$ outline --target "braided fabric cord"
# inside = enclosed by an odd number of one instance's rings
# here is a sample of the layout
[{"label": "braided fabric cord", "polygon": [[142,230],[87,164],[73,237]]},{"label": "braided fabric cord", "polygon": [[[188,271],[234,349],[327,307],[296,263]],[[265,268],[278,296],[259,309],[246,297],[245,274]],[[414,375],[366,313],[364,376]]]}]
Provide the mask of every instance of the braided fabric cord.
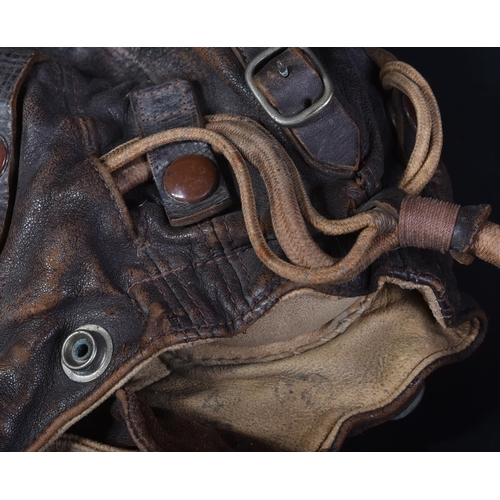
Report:
[{"label": "braided fabric cord", "polygon": [[[373,210],[342,220],[329,220],[318,214],[312,206],[295,165],[278,141],[260,125],[247,118],[229,115],[207,117],[207,129],[183,128],[169,130],[141,139],[135,139],[117,148],[100,159],[120,182],[123,192],[145,178],[144,164],[135,176],[132,162],[150,150],[177,141],[196,140],[206,142],[217,152],[225,155],[233,169],[240,189],[243,215],[251,243],[257,255],[266,266],[281,276],[296,282],[315,284],[340,284],[354,278],[381,255],[398,245],[395,221],[381,210]],[[409,66],[402,63],[391,62],[384,66],[381,76],[384,87],[396,86],[409,95],[416,109],[419,123],[416,146],[400,185],[410,194],[418,194],[436,170],[440,153],[439,133],[440,129],[439,113],[430,111],[433,96],[424,79]],[[258,169],[265,183],[269,198],[274,229],[279,242],[290,263],[278,258],[267,244],[259,224],[254,192],[245,159]],[[339,262],[320,249],[308,232],[306,222],[326,235],[338,235],[361,231],[351,251]]]},{"label": "braided fabric cord", "polygon": [[[277,257],[268,245],[260,227],[253,188],[247,165],[240,151],[225,137],[211,130],[199,128],[179,128],[162,132],[131,143],[109,153],[101,159],[110,171],[115,171],[144,154],[150,150],[173,142],[190,140],[206,142],[211,145],[215,152],[223,154],[228,160],[233,170],[240,189],[242,210],[250,241],[257,255],[268,268],[291,281],[310,284],[343,283],[352,279],[382,254],[397,244],[397,238],[379,237],[378,221],[379,215],[367,214],[362,218],[356,218],[350,227],[357,227],[361,219],[368,223],[351,250],[342,260],[331,265],[314,268],[289,263]],[[345,223],[340,225],[342,230],[346,230]],[[301,192],[305,193],[305,189],[302,185]],[[387,226],[384,220],[383,226]]]},{"label": "braided fabric cord", "polygon": [[427,81],[412,67],[405,63],[398,61],[392,61],[384,65],[381,70],[380,75],[382,86],[386,89],[396,88],[407,95],[411,101],[416,111],[418,125],[414,149],[398,187],[404,191],[410,196],[417,196],[432,178],[438,166],[442,150],[443,136],[440,112],[437,102]]},{"label": "braided fabric cord", "polygon": [[320,249],[312,238],[307,228],[298,202],[291,171],[295,166],[288,155],[276,139],[272,139],[251,120],[226,116],[207,118],[208,123],[207,128],[221,134],[230,140],[250,163],[257,168],[262,176],[267,189],[270,202],[273,225],[276,236],[283,250],[290,261],[297,265],[314,268],[332,265],[337,261]]},{"label": "braided fabric cord", "polygon": [[[152,149],[178,141],[202,141],[210,144],[214,151],[225,156],[233,169],[241,195],[242,212],[250,241],[258,257],[272,271],[295,282],[312,284],[337,284],[344,283],[354,278],[382,254],[400,246],[411,246],[436,250],[444,253],[449,250],[459,209],[458,205],[432,199],[416,198],[433,176],[438,166],[442,147],[442,129],[439,108],[430,87],[423,77],[410,66],[399,61],[389,61],[381,68],[380,77],[384,89],[396,88],[408,96],[415,108],[418,124],[414,149],[398,186],[409,196],[402,201],[397,232],[395,220],[383,211],[375,209],[341,220],[329,220],[318,214],[312,205],[295,165],[279,142],[263,127],[251,119],[233,115],[217,115],[206,117],[207,128],[179,128],[165,131],[142,139],[138,138],[120,146],[101,158],[102,163],[112,172],[122,193],[151,178],[146,163],[138,159]],[[279,243],[290,262],[286,262],[275,255],[266,242],[259,223],[255,197],[246,161],[253,165],[263,178],[269,198],[273,226]],[[349,254],[340,261],[326,254],[315,242],[308,231],[306,222],[325,235],[339,235],[361,231]],[[500,267],[500,257],[492,246],[500,247],[500,227],[488,223],[478,235],[473,249],[478,256]]]},{"label": "braided fabric cord", "polygon": [[479,258],[496,266],[496,267],[500,267],[500,226],[488,221],[478,233],[472,248],[472,252]]},{"label": "braided fabric cord", "polygon": [[137,158],[131,162],[125,167],[121,169],[115,174],[114,179],[119,190],[123,194],[129,191],[134,187],[148,181],[152,178],[152,172],[146,158]]}]

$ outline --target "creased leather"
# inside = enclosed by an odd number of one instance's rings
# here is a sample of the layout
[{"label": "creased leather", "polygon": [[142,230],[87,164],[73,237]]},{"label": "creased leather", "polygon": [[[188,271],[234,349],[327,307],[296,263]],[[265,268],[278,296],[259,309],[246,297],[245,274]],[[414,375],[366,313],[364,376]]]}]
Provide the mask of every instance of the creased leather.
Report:
[{"label": "creased leather", "polygon": [[[260,122],[280,141],[295,162],[317,211],[331,218],[345,217],[381,189],[393,186],[401,171],[384,108],[384,98],[372,73],[373,65],[362,50],[320,50],[316,52],[330,72],[348,111],[360,129],[362,163],[354,179],[336,179],[308,167],[285,132],[268,118],[245,86],[241,64],[230,49],[76,49],[43,51],[51,60],[33,65],[17,104],[22,120],[22,134],[18,139],[18,180],[15,198],[8,200],[13,214],[0,259],[0,450],[42,450],[67,432],[117,448],[136,447],[123,419],[127,414],[117,410],[116,390],[137,379],[152,359],[180,347],[240,335],[272,309],[284,295],[299,289],[263,266],[250,245],[239,206],[236,202],[227,212],[191,226],[176,228],[169,224],[154,184],[149,182],[122,196],[98,158],[115,147],[139,135],[128,96],[135,90],[177,79],[192,81],[202,114],[232,113],[247,116]],[[475,348],[484,334],[485,319],[475,303],[458,292],[448,256],[415,249],[399,249],[384,256],[346,285],[318,287],[315,291],[332,297],[362,297],[374,292],[382,281],[392,279],[428,290],[446,328],[462,333],[462,324],[478,324],[463,346],[430,358],[427,363],[415,362],[391,400],[380,400],[381,408],[351,414],[337,430],[336,437],[319,428],[326,446],[339,444],[352,426],[362,427],[394,416],[411,398],[415,390],[409,378],[420,379],[438,365],[464,356]],[[83,384],[69,380],[62,370],[60,352],[66,336],[83,324],[97,324],[108,330],[114,342],[111,363],[99,379]],[[264,233],[272,250],[283,257],[271,226],[264,184],[253,169],[251,174]],[[252,429],[224,429],[216,432],[230,449],[244,449]],[[422,194],[446,200],[450,199],[449,181],[442,167]],[[350,237],[317,239],[327,252],[335,256],[344,255],[352,243]],[[157,422],[181,422],[184,427],[203,425],[193,417],[187,422],[178,414],[161,415],[152,407]],[[239,198],[230,173],[226,172],[232,197]],[[441,326],[437,322],[427,330],[432,337]],[[357,357],[355,335],[349,356]],[[405,343],[400,341],[400,355],[405,355]],[[294,445],[288,441],[281,448],[293,449]],[[350,339],[348,329],[339,338]]]},{"label": "creased leather", "polygon": [[15,189],[15,177],[18,158],[18,152],[16,147],[18,123],[17,111],[17,97],[24,81],[32,65],[36,60],[35,54],[28,50],[2,50],[0,54],[0,139],[6,147],[7,157],[0,173],[0,238],[3,242],[5,235],[5,227],[8,217],[9,200],[13,189]]}]

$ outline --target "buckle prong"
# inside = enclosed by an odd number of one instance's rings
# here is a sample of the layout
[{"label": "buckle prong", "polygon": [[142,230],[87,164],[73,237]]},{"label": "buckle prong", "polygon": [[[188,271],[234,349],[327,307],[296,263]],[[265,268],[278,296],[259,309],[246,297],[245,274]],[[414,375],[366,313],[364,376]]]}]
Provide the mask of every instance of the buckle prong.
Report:
[{"label": "buckle prong", "polygon": [[[328,75],[319,61],[309,48],[300,48],[307,56],[313,64],[321,77],[324,89],[323,95],[318,100],[296,115],[290,116],[284,116],[275,108],[257,87],[253,80],[255,74],[260,67],[278,53],[285,49],[279,47],[266,49],[251,60],[246,69],[245,78],[248,86],[264,109],[275,122],[285,127],[296,127],[320,113],[331,100],[333,96],[333,85]],[[288,68],[280,67],[278,62],[278,71],[284,77],[288,76]]]}]

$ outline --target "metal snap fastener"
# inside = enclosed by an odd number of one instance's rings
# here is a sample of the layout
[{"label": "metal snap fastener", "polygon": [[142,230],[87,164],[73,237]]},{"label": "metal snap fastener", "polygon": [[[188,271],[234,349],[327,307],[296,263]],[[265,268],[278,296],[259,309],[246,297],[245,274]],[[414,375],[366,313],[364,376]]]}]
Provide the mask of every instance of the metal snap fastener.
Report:
[{"label": "metal snap fastener", "polygon": [[84,325],[69,335],[64,342],[62,349],[61,360],[63,370],[70,379],[79,382],[87,382],[95,379],[101,375],[109,365],[112,356],[113,346],[111,338],[107,331],[97,325]]},{"label": "metal snap fastener", "polygon": [[176,200],[182,202],[193,203],[203,201],[214,192],[219,183],[219,175],[216,167],[212,161],[201,155],[187,155],[176,160],[168,167],[164,175],[164,188],[169,195]]}]

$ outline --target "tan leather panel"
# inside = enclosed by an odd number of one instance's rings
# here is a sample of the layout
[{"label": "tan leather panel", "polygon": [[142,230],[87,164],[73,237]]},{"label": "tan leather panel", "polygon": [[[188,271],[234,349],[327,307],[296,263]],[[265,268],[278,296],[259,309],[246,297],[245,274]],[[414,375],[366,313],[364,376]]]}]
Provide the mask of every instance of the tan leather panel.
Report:
[{"label": "tan leather panel", "polygon": [[224,364],[266,361],[293,355],[321,344],[342,332],[369,306],[373,296],[351,298],[333,297],[308,289],[296,290],[281,298],[278,303],[241,334],[231,338],[218,339],[216,342],[192,344],[189,349],[183,348],[177,350],[175,356],[188,361],[196,360],[205,364]]},{"label": "tan leather panel", "polygon": [[[445,328],[436,322],[420,293],[386,284],[372,300],[371,307],[342,333],[335,334],[329,341],[299,354],[264,363],[242,362],[213,366],[196,355],[209,353],[188,348],[164,354],[163,359],[172,371],[171,375],[138,393],[153,406],[171,410],[180,415],[224,429],[230,429],[286,450],[325,450],[330,448],[342,424],[353,415],[376,410],[394,401],[424,368],[443,357],[463,350],[473,341],[480,328],[476,319],[464,323],[457,328]],[[224,356],[241,356],[245,349],[252,351],[255,347],[241,342],[221,347]],[[321,329],[328,334],[328,328],[338,326],[338,321],[331,321]],[[186,361],[188,351],[195,353],[192,361]],[[287,324],[293,331],[293,321]]]}]

